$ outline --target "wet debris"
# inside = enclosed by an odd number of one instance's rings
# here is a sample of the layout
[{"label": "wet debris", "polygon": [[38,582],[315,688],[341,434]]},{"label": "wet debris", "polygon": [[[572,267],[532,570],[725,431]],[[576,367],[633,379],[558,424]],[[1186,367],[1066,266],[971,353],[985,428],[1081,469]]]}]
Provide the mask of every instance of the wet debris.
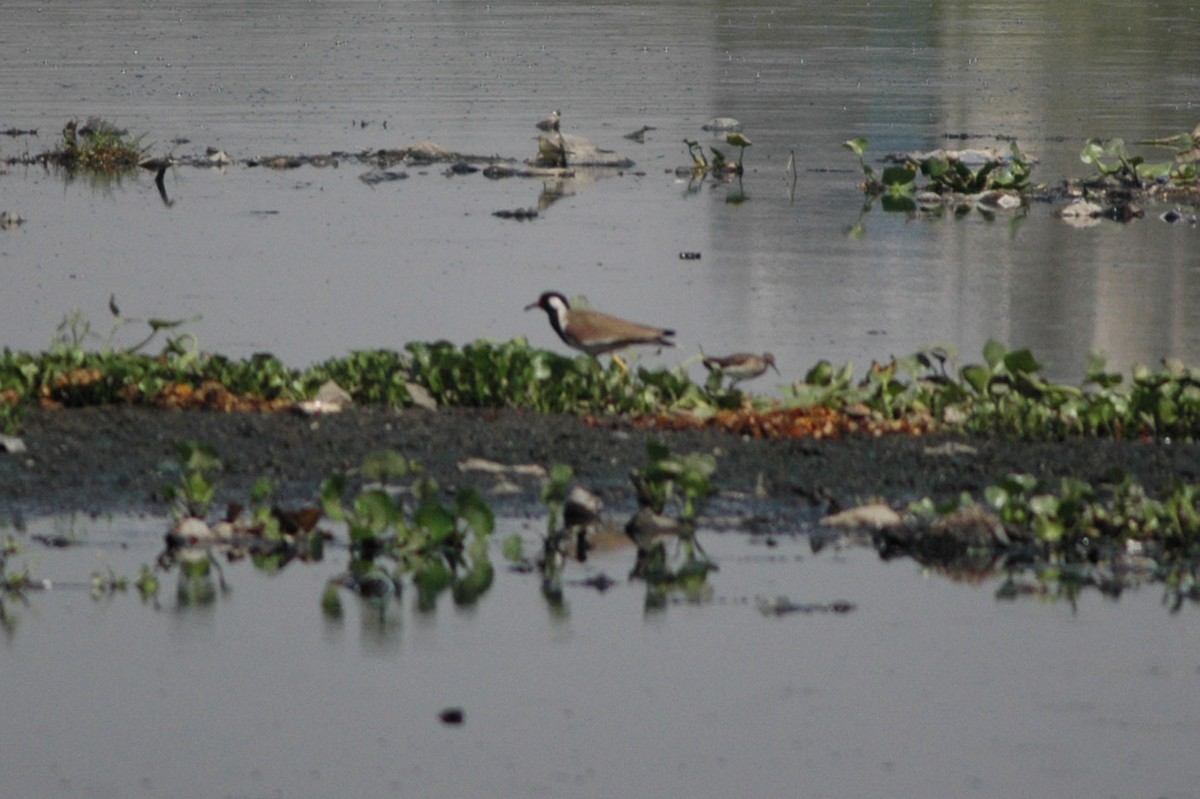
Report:
[{"label": "wet debris", "polygon": [[246,165],[250,167],[256,167],[260,166],[272,169],[282,170],[298,168],[305,165],[309,160],[302,156],[280,155],[277,156],[270,156],[248,160]]},{"label": "wet debris", "polygon": [[26,452],[26,446],[23,440],[15,436],[4,434],[0,434],[0,452],[4,452],[12,454],[20,454]]},{"label": "wet debris", "polygon": [[547,475],[546,469],[538,464],[524,464],[508,465],[478,457],[470,457],[458,462],[457,467],[461,472],[470,472],[475,471],[495,475],[510,475],[545,479]]},{"label": "wet debris", "polygon": [[602,149],[584,137],[565,133],[557,132],[550,135],[542,135],[538,137],[538,153],[529,163],[534,166],[555,168],[578,167],[586,166],[590,167],[627,168],[634,166],[635,162],[611,150]]},{"label": "wet debris", "polygon": [[28,136],[38,136],[38,129],[23,129],[14,127],[10,127],[1,131],[0,134],[11,137]]},{"label": "wet debris", "polygon": [[701,257],[701,253],[694,251],[684,251],[679,253],[680,260],[699,260]]},{"label": "wet debris", "polygon": [[460,175],[465,175],[477,173],[481,169],[464,161],[456,161],[447,168],[443,173],[444,176],[449,177]]},{"label": "wet debris", "polygon": [[795,603],[785,596],[778,596],[770,599],[760,597],[756,598],[756,608],[765,616],[776,617],[798,613],[808,615],[823,613],[844,614],[849,613],[857,609],[854,603],[843,600],[837,600],[826,603]]},{"label": "wet debris", "polygon": [[1069,225],[1080,228],[1094,226],[1104,219],[1122,222],[1127,222],[1144,217],[1144,211],[1134,203],[1126,201],[1121,201],[1103,206],[1089,200],[1079,199],[1060,209],[1057,213],[1058,217]]},{"label": "wet debris", "polygon": [[234,163],[233,159],[223,150],[210,147],[206,149],[204,158],[208,165],[219,168],[228,166]]},{"label": "wet debris", "polygon": [[384,183],[393,182],[406,179],[409,177],[407,172],[402,169],[374,168],[358,176],[361,181],[370,186],[375,186]]},{"label": "wet debris", "polygon": [[490,475],[496,481],[489,492],[494,495],[521,494],[523,489],[517,480],[521,479],[542,481],[548,476],[545,468],[537,464],[521,464],[509,465],[477,457],[468,457],[458,462],[457,467],[460,472]]},{"label": "wet debris", "polygon": [[482,169],[482,175],[489,179],[496,180],[508,178],[568,178],[576,176],[574,170],[557,167],[532,166],[522,167],[506,163],[493,163]]},{"label": "wet debris", "polygon": [[329,380],[322,385],[313,399],[302,401],[295,406],[296,410],[304,416],[323,415],[340,413],[347,407],[353,404],[352,396],[338,385],[335,381]]},{"label": "wet debris", "polygon": [[0,229],[9,230],[17,228],[25,222],[25,219],[18,213],[11,211],[0,212]]},{"label": "wet debris", "polygon": [[924,455],[936,457],[945,457],[974,456],[978,454],[978,450],[974,447],[966,443],[955,441],[946,441],[939,445],[926,447],[923,451]]},{"label": "wet debris", "polygon": [[640,144],[644,143],[645,139],[645,134],[656,129],[654,126],[644,126],[640,129],[624,135],[625,138]]},{"label": "wet debris", "polygon": [[530,208],[505,209],[494,211],[492,215],[502,219],[509,219],[519,221],[529,221],[535,219],[539,216],[539,212],[537,208],[528,207]]},{"label": "wet debris", "polygon": [[1169,224],[1173,224],[1183,222],[1189,223],[1193,226],[1197,224],[1197,214],[1187,214],[1177,208],[1173,208],[1160,215],[1160,220]]},{"label": "wet debris", "polygon": [[439,405],[431,392],[421,384],[411,381],[406,381],[405,388],[414,407],[427,410],[436,410]]},{"label": "wet debris", "polygon": [[596,494],[580,485],[575,485],[569,492],[565,501],[563,511],[564,523],[569,527],[581,527],[595,525],[601,521],[601,513],[603,509],[603,502]]},{"label": "wet debris", "polygon": [[843,528],[867,528],[877,530],[902,526],[904,521],[900,514],[885,504],[869,504],[852,508],[828,515],[820,520],[821,524],[828,527]]},{"label": "wet debris", "polygon": [[59,534],[55,535],[44,535],[34,534],[30,539],[48,548],[68,548],[79,543],[67,536]]},{"label": "wet debris", "polygon": [[164,536],[166,547],[157,559],[160,568],[167,570],[180,561],[210,560],[219,553],[232,563],[249,555],[270,555],[279,558],[279,568],[294,559],[309,561],[322,560],[324,542],[332,539],[332,534],[317,527],[323,513],[318,507],[305,507],[291,511],[274,505],[264,514],[245,515],[240,503],[230,502],[221,521],[211,524],[197,516],[185,516],[177,520]]},{"label": "wet debris", "polygon": [[[722,410],[703,418],[694,414],[678,413],[632,416],[630,422],[635,428],[669,430],[714,429],[754,438],[774,439],[787,438],[834,438],[848,434],[864,434],[874,436],[889,434],[921,435],[935,430],[936,424],[932,416],[924,412],[913,412],[900,419],[878,418],[855,407],[839,410],[821,406],[759,410],[749,406],[733,410]],[[584,422],[595,427],[603,423],[597,416],[584,416]]]},{"label": "wet debris", "polygon": [[740,132],[743,128],[743,124],[738,119],[730,117],[716,117],[708,120],[701,127],[702,130],[714,133]]},{"label": "wet debris", "polygon": [[442,710],[438,715],[440,721],[447,726],[461,726],[465,721],[465,713],[463,709],[459,707],[450,707]]}]

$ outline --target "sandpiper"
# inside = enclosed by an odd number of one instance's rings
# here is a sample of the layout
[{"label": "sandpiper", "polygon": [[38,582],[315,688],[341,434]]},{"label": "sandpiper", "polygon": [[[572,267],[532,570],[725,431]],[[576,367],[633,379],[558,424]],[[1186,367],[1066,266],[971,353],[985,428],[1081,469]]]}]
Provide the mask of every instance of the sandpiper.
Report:
[{"label": "sandpiper", "polygon": [[723,357],[709,356],[703,358],[702,363],[710,371],[732,378],[730,384],[731,388],[741,381],[755,378],[764,374],[768,367],[778,372],[774,357],[771,353],[767,352],[760,355],[749,353],[738,353]]},{"label": "sandpiper", "polygon": [[561,123],[561,112],[556,109],[547,117],[535,123],[536,128],[549,136],[539,136],[539,161],[541,166],[567,167],[566,142],[560,129]]},{"label": "sandpiper", "polygon": [[[632,322],[589,309],[572,309],[566,297],[561,293],[550,291],[542,294],[538,300],[526,306],[525,310],[540,308],[547,312],[551,325],[563,342],[594,357],[633,345],[675,346],[669,337],[674,335],[674,330],[650,326]],[[614,361],[620,362],[614,354]]]},{"label": "sandpiper", "polygon": [[560,111],[556,109],[545,118],[534,124],[536,128],[544,132],[560,132],[561,115]]}]

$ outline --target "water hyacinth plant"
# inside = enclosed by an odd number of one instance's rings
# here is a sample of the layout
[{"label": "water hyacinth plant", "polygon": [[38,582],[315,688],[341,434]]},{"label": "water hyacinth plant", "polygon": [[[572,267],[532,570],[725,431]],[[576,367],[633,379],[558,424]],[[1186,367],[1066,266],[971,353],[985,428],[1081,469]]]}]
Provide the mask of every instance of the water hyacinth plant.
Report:
[{"label": "water hyacinth plant", "polygon": [[[664,443],[651,441],[647,445],[647,467],[631,472],[639,509],[626,526],[626,531],[637,545],[637,557],[632,575],[647,582],[647,607],[661,607],[672,590],[680,590],[690,599],[697,600],[708,594],[707,574],[717,568],[704,552],[696,537],[698,520],[705,502],[715,491],[711,479],[717,468],[716,458],[710,453],[691,453],[682,455],[671,453]],[[671,557],[671,550],[681,555],[678,559]]]},{"label": "water hyacinth plant", "polygon": [[[1076,435],[1194,439],[1200,434],[1200,370],[1167,360],[1160,371],[1137,365],[1128,376],[1108,371],[1101,355],[1091,356],[1082,385],[1053,384],[1039,375],[1042,367],[1028,349],[1010,349],[995,340],[985,344],[982,362],[959,366],[951,348],[933,348],[872,365],[860,376],[849,363],[837,367],[822,359],[773,398],[752,397],[690,380],[685,364],[670,368],[622,370],[583,355],[574,358],[530,347],[524,339],[496,342],[480,340],[460,346],[445,341],[408,343],[402,351],[359,351],[300,370],[291,368],[267,353],[240,360],[201,351],[195,336],[175,329],[188,320],[149,320],[149,334],[132,347],[116,347],[113,333],[102,339],[76,314],[65,319],[48,351],[40,353],[0,351],[0,420],[9,434],[18,431],[24,407],[35,404],[52,407],[123,403],[222,410],[282,410],[313,396],[329,380],[339,384],[359,404],[408,407],[419,401],[438,407],[515,408],[547,413],[626,414],[669,428],[679,420],[736,429],[727,423],[729,414],[739,414],[752,423],[742,431],[757,435],[803,435],[806,427],[757,423],[793,410],[825,408],[858,420],[839,429],[913,433],[936,429],[1037,439]],[[156,334],[172,331],[157,355],[140,352]],[[86,346],[95,339],[105,342],[98,350]],[[120,326],[137,321],[116,317]]]},{"label": "water hyacinth plant", "polygon": [[[346,587],[367,598],[382,599],[398,594],[407,576],[417,591],[417,608],[431,611],[439,595],[449,588],[456,604],[472,604],[490,587],[494,574],[487,547],[494,525],[493,512],[477,491],[466,487],[457,493],[452,505],[442,501],[437,483],[421,474],[420,466],[393,452],[382,452],[369,456],[362,466],[363,475],[372,481],[351,498],[346,497],[347,482],[344,476],[332,476],[322,483],[321,496],[326,517],[346,524],[351,555],[348,573],[333,580],[322,602],[328,613],[337,607],[335,585]],[[393,564],[389,572],[380,561]],[[412,481],[406,486],[399,481]]]},{"label": "water hyacinth plant", "polygon": [[[960,153],[940,150],[898,158],[899,163],[887,166],[879,173],[866,162],[867,139],[855,138],[842,144],[858,158],[865,179],[861,186],[869,205],[877,196],[885,211],[913,212],[918,209],[917,196],[919,191],[937,195],[983,198],[989,192],[1013,196],[1030,189],[1031,162],[1013,141],[1007,157],[978,151]],[[918,174],[929,180],[925,186],[917,186]],[[989,203],[996,202],[988,195]]]}]

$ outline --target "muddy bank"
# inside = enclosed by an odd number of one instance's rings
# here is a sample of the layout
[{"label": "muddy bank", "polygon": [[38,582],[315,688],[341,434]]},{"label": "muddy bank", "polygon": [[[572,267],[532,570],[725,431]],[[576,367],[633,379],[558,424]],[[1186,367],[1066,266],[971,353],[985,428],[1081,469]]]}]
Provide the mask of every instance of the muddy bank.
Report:
[{"label": "muddy bank", "polygon": [[0,452],[0,519],[66,512],[98,513],[125,512],[165,515],[169,508],[159,497],[160,487],[177,479],[176,441],[197,440],[213,446],[223,461],[219,500],[245,500],[255,480],[265,476],[275,481],[281,503],[311,502],[322,479],[337,472],[353,473],[368,452],[391,448],[420,463],[445,489],[471,484],[483,490],[499,512],[511,515],[541,514],[540,480],[523,472],[497,473],[494,468],[462,468],[468,458],[482,459],[509,466],[569,464],[582,483],[600,494],[610,512],[626,512],[636,505],[627,479],[630,468],[646,465],[645,442],[661,438],[674,452],[714,451],[720,463],[714,480],[722,495],[708,506],[709,513],[755,529],[790,529],[825,513],[875,498],[897,506],[923,496],[943,497],[978,492],[1007,473],[1022,472],[1055,480],[1066,475],[1099,484],[1121,473],[1135,477],[1151,492],[1177,481],[1197,481],[1200,459],[1196,445],[1083,439],[1034,443],[946,436],[773,441],[747,439],[712,431],[651,432],[614,419],[593,427],[576,417],[501,411],[391,411],[361,407],[337,416],[310,418],[289,414],[187,412],[120,406],[62,410],[30,409],[20,433],[26,452]]}]

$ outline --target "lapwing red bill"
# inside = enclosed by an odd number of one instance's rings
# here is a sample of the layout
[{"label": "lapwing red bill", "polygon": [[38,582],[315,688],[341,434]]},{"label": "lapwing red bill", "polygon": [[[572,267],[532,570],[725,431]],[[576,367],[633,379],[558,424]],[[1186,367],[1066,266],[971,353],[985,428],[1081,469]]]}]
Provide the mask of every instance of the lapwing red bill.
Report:
[{"label": "lapwing red bill", "polygon": [[669,338],[675,334],[674,330],[646,325],[629,321],[590,309],[572,309],[566,297],[559,292],[545,292],[534,302],[526,306],[525,311],[540,307],[547,313],[551,325],[562,341],[569,346],[594,356],[636,345],[674,346],[674,342]]}]

